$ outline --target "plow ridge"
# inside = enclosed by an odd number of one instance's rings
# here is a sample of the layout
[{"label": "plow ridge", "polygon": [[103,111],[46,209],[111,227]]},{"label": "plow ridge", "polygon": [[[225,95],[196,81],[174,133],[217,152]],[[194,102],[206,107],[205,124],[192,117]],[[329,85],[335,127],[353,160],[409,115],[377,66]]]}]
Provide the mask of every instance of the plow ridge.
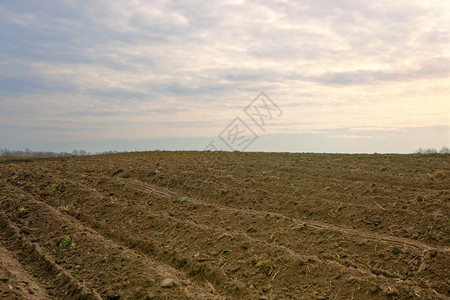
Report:
[{"label": "plow ridge", "polygon": [[[305,225],[314,229],[338,232],[343,234],[355,236],[398,246],[408,246],[418,249],[422,251],[426,249],[435,250],[442,252],[450,252],[450,247],[440,247],[424,243],[411,239],[404,238],[382,234],[378,234],[367,231],[349,228],[303,219],[302,220],[284,215],[280,213],[265,211],[249,210],[217,205],[197,199],[191,199],[192,203],[209,207],[213,207],[220,210],[245,215],[266,216],[268,215],[281,218],[291,222],[293,227],[301,225],[301,226]],[[174,191],[169,191],[158,186],[134,180],[131,184],[129,180],[128,182],[130,187],[140,191],[150,193],[154,192],[173,200],[180,196],[181,194]]]},{"label": "plow ridge", "polygon": [[54,296],[62,297],[69,299],[83,299],[87,300],[96,299],[101,299],[100,295],[94,290],[90,290],[85,287],[77,280],[66,271],[55,263],[52,258],[46,255],[36,244],[32,243],[20,233],[18,228],[11,223],[4,213],[0,213],[0,226],[2,229],[2,240],[7,249],[13,251],[16,249],[22,249],[20,256],[21,260],[29,264],[36,265],[41,269],[46,271],[45,277],[53,278],[52,284],[63,288],[62,290],[56,289],[57,294]]}]

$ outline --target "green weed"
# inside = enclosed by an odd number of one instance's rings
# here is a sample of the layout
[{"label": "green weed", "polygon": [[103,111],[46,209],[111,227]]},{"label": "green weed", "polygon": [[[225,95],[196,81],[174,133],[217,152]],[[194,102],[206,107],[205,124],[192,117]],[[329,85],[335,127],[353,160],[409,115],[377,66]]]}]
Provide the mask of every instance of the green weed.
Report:
[{"label": "green weed", "polygon": [[427,275],[426,275],[421,278],[421,279],[426,286],[429,287],[430,287],[430,280]]},{"label": "green weed", "polygon": [[50,194],[54,194],[57,190],[58,189],[58,185],[57,184],[53,184],[51,190],[50,189]]},{"label": "green weed", "polygon": [[226,189],[220,188],[218,192],[221,194],[227,194],[228,192],[228,190]]},{"label": "green weed", "polygon": [[[186,202],[190,201],[190,198],[187,196],[183,196],[185,197],[182,197],[175,201],[175,204],[180,204],[178,203]],[[176,207],[174,205],[170,207],[170,210],[172,210]]]},{"label": "green weed", "polygon": [[74,207],[74,205],[73,204],[70,204],[66,205],[62,205],[58,208],[62,211],[66,211],[67,212],[71,211]]},{"label": "green weed", "polygon": [[69,236],[65,236],[67,237],[64,237],[61,241],[59,245],[61,248],[65,249],[70,246],[71,242],[71,238]]},{"label": "green weed", "polygon": [[256,267],[260,270],[259,271],[267,275],[268,276],[274,275],[275,273],[275,266],[271,260],[261,260],[256,263]]},{"label": "green weed", "polygon": [[190,198],[187,196],[186,196],[179,198],[176,202],[176,204],[184,202],[190,201]]}]

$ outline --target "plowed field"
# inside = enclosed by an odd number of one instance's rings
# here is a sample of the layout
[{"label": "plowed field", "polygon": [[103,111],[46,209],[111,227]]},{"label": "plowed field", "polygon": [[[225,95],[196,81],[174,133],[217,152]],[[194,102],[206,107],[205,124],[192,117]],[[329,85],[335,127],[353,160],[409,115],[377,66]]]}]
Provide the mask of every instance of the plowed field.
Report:
[{"label": "plowed field", "polygon": [[366,155],[258,153],[147,152],[53,159],[0,158],[0,297],[7,299],[413,299],[448,299],[450,295],[450,155]]}]

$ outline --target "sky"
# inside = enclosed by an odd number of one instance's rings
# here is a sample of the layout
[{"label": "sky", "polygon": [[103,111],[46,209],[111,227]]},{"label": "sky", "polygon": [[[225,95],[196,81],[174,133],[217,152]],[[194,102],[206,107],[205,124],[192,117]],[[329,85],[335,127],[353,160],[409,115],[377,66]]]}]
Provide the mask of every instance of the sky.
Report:
[{"label": "sky", "polygon": [[0,8],[0,148],[63,151],[82,149],[91,152],[114,150],[122,151],[147,150],[198,150],[371,153],[410,153],[420,148],[450,146],[450,1],[396,1],[322,0],[290,1],[286,0],[170,1],[43,0],[39,1],[1,0]]}]

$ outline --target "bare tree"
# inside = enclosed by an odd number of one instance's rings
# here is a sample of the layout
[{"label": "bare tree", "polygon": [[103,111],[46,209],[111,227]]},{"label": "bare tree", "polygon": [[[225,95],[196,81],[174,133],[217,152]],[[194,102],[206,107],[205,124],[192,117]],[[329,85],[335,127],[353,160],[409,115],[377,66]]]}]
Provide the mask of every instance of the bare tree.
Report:
[{"label": "bare tree", "polygon": [[450,150],[447,146],[443,146],[439,152],[441,154],[450,154]]}]

